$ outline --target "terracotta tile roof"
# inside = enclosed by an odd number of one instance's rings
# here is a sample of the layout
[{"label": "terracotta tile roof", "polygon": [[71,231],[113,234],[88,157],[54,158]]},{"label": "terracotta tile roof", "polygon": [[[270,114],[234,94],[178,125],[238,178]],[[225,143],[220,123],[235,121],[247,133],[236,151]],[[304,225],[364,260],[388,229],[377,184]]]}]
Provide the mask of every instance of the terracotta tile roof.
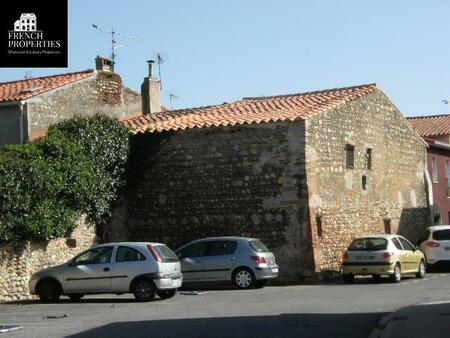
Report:
[{"label": "terracotta tile roof", "polygon": [[305,120],[356,98],[363,96],[376,90],[376,83],[358,86],[341,88],[295,94],[265,97],[250,97],[234,102],[217,105],[171,111],[144,115],[124,121],[131,129],[134,134],[147,131],[169,131],[182,130],[190,128],[204,128],[214,126],[230,126],[242,124],[265,123],[283,121]]},{"label": "terracotta tile roof", "polygon": [[423,137],[429,137],[446,135],[450,135],[450,114],[445,115],[435,115],[416,117],[409,117],[407,118],[409,122],[419,135]]},{"label": "terracotta tile roof", "polygon": [[37,95],[62,86],[72,82],[77,81],[92,75],[95,72],[91,69],[84,71],[40,77],[16,81],[6,82],[0,83],[0,102],[23,100]]}]

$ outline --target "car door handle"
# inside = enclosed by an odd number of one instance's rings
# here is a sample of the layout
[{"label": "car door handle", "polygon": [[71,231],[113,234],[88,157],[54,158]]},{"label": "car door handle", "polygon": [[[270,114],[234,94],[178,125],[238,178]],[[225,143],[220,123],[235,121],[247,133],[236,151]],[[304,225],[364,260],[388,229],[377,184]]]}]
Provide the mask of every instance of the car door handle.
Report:
[{"label": "car door handle", "polygon": [[109,267],[105,267],[104,269],[103,267],[103,271],[107,272],[111,270],[110,269]]}]

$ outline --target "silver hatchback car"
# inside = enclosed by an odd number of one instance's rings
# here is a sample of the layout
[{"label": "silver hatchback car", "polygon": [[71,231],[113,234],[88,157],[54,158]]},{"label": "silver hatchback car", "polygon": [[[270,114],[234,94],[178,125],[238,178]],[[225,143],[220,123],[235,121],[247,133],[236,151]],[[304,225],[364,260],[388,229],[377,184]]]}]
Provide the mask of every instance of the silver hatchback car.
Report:
[{"label": "silver hatchback car", "polygon": [[213,237],[193,241],[177,249],[176,253],[180,260],[183,276],[185,282],[231,282],[235,285],[240,288],[246,289],[254,287],[263,287],[268,280],[278,277],[278,266],[276,263],[274,254],[258,239],[241,237]]},{"label": "silver hatchback car", "polygon": [[42,270],[32,275],[29,284],[30,294],[37,294],[42,301],[57,301],[61,295],[66,295],[73,300],[79,300],[86,294],[117,293],[115,294],[132,293],[138,301],[147,301],[153,299],[156,293],[160,298],[169,298],[175,295],[177,290],[182,284],[182,277],[179,259],[166,245],[158,243],[134,242],[123,242],[98,245],[86,250],[64,264]]}]

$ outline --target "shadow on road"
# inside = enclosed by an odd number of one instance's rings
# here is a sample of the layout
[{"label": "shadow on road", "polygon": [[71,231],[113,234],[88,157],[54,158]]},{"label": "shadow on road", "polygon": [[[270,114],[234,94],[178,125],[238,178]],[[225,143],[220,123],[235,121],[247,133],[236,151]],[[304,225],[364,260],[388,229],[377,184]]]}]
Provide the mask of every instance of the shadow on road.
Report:
[{"label": "shadow on road", "polygon": [[298,337],[306,338],[329,337],[367,337],[380,318],[385,313],[346,313],[342,314],[285,314],[273,316],[225,317],[184,319],[117,322],[68,336],[66,338],[105,337],[111,338],[118,337],[163,337],[167,338],[176,337],[265,337],[269,338]]}]

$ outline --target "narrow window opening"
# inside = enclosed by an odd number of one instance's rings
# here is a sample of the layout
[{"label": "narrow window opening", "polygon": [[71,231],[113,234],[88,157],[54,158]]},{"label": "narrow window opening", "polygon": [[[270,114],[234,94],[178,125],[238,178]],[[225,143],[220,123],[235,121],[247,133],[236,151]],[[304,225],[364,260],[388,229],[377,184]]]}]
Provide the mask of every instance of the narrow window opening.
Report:
[{"label": "narrow window opening", "polygon": [[386,219],[382,220],[384,221],[384,230],[386,234],[391,234],[391,219]]},{"label": "narrow window opening", "polygon": [[322,220],[321,216],[316,216],[316,224],[318,237],[322,237]]},{"label": "narrow window opening", "polygon": [[348,144],[345,146],[346,158],[346,167],[349,168],[354,168],[354,151],[355,147],[352,145]]},{"label": "narrow window opening", "polygon": [[372,149],[368,148],[366,151],[366,169],[368,170],[372,170]]},{"label": "narrow window opening", "polygon": [[362,188],[363,190],[367,190],[367,177],[368,176],[364,175],[362,177]]}]

